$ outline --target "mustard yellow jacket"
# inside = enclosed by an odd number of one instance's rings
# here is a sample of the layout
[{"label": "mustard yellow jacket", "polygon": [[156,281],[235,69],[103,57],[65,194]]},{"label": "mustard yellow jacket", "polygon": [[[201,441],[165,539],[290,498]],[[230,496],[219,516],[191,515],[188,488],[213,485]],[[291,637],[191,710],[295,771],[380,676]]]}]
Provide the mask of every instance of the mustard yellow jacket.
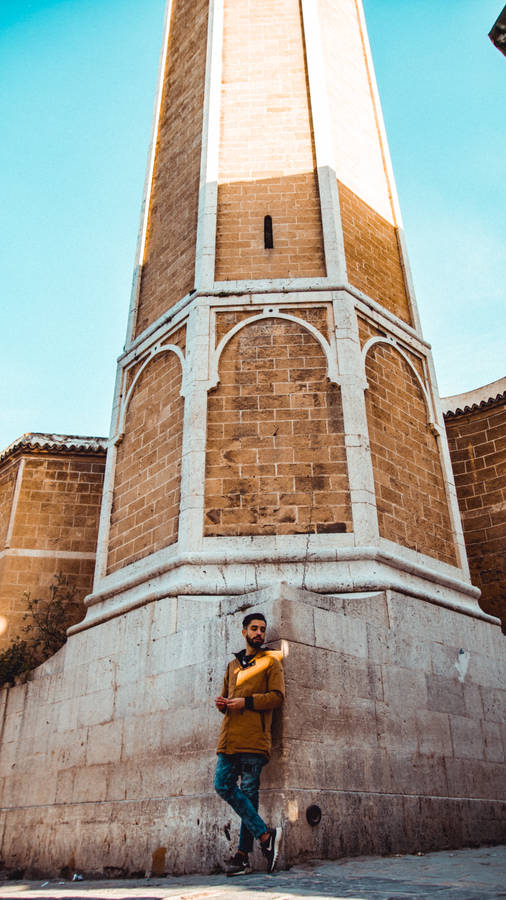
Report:
[{"label": "mustard yellow jacket", "polygon": [[216,753],[232,754],[237,753],[259,753],[269,758],[271,749],[271,727],[273,710],[282,705],[285,695],[284,673],[280,659],[280,651],[260,650],[243,669],[241,662],[245,652],[238,653],[228,665],[225,675],[221,695],[228,698],[246,697],[246,707],[241,710],[225,710]]}]

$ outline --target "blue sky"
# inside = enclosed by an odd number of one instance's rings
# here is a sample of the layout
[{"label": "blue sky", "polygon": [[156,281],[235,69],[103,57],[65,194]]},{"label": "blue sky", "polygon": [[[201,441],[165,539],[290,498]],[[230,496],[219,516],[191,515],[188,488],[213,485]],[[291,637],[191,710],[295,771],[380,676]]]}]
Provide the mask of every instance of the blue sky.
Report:
[{"label": "blue sky", "polygon": [[[165,0],[2,0],[0,7],[0,194],[2,302],[1,307],[0,449],[26,431],[90,434],[108,434],[116,360],[124,339],[163,22]],[[506,145],[506,61],[486,37],[501,8],[501,0],[365,0],[365,8],[425,337],[432,342],[441,395],[468,390],[504,376],[504,298],[506,281],[504,149]]]}]

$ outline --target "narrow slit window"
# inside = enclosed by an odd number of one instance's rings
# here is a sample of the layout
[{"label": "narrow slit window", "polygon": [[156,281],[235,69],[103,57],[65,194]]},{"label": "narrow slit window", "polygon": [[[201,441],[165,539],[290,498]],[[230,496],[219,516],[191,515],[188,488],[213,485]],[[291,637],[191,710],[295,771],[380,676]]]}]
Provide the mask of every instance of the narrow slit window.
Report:
[{"label": "narrow slit window", "polygon": [[273,249],[273,231],[272,218],[270,215],[266,215],[264,219],[264,249]]}]

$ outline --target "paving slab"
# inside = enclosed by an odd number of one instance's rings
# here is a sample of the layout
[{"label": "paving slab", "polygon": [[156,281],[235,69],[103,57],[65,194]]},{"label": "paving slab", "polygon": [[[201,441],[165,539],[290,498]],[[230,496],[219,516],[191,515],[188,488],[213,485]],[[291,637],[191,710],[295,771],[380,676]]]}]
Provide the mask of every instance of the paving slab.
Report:
[{"label": "paving slab", "polygon": [[235,900],[294,900],[334,898],[338,900],[493,900],[506,897],[506,845],[413,855],[347,858],[332,862],[315,860],[273,874],[257,873],[230,879],[223,875],[196,875],[176,877],[97,881],[32,881],[24,880],[0,882],[0,899],[25,900]]}]

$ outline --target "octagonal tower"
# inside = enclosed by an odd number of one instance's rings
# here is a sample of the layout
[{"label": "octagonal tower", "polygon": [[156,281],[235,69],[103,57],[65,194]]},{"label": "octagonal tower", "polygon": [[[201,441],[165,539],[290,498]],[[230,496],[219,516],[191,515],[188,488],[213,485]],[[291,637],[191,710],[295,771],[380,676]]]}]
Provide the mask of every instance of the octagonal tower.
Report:
[{"label": "octagonal tower", "polygon": [[240,4],[231,0],[174,0],[168,4],[159,93],[126,345],[119,363],[95,584],[85,625],[143,599],[147,580],[157,596],[237,594],[282,580],[318,592],[395,588],[477,611],[477,591],[471,587],[444,428],[429,348],[421,334],[394,182],[361,6],[354,0],[258,0]]}]

